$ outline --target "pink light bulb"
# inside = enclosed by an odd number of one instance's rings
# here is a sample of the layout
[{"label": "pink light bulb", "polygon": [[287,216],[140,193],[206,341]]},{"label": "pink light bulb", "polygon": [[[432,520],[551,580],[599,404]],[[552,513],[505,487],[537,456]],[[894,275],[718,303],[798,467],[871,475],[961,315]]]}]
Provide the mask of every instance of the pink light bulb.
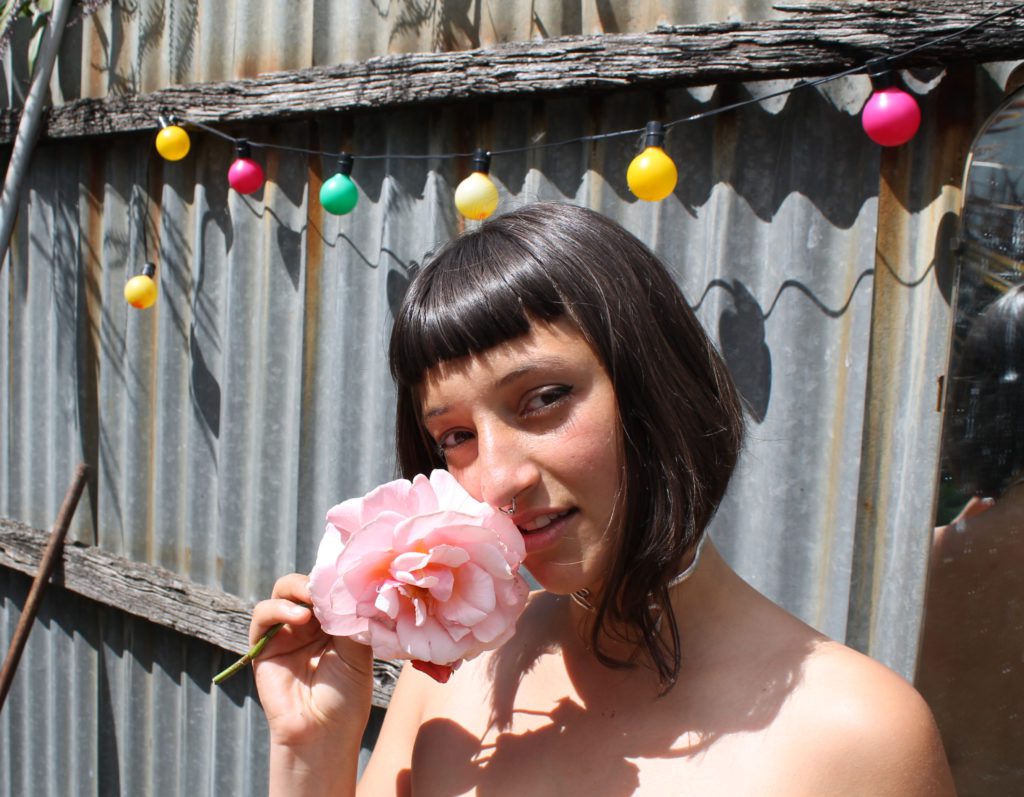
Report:
[{"label": "pink light bulb", "polygon": [[902,145],[911,139],[920,127],[921,113],[915,98],[898,87],[889,87],[875,91],[865,106],[862,113],[862,124],[865,131],[872,140],[880,145],[889,147]]},{"label": "pink light bulb", "polygon": [[238,156],[229,169],[228,174],[228,180],[231,187],[240,194],[249,194],[259,190],[264,181],[264,172],[260,165],[250,158],[250,149],[248,143],[243,141],[238,144],[237,151]]}]

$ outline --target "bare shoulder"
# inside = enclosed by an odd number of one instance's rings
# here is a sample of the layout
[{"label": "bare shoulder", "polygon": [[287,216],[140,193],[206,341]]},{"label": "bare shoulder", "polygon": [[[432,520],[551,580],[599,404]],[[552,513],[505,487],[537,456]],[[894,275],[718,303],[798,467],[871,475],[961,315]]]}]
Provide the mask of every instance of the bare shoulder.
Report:
[{"label": "bare shoulder", "polygon": [[358,791],[359,795],[406,795],[410,793],[409,774],[417,733],[427,705],[443,687],[428,676],[412,668],[410,663],[406,662],[394,689],[374,751],[360,780]]},{"label": "bare shoulder", "polygon": [[800,684],[795,688],[785,712],[787,724],[792,723],[792,738],[801,740],[799,747],[786,753],[796,759],[789,763],[800,772],[806,784],[819,784],[809,793],[893,795],[938,797],[955,793],[945,753],[930,709],[915,689],[901,677],[878,662],[836,642],[820,641],[805,661]]}]

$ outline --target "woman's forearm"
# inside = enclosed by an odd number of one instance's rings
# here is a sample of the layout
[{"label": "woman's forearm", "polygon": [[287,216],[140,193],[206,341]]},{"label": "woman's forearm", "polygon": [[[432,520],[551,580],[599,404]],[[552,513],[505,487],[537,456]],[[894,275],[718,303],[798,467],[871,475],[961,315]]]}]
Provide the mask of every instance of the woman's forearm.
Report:
[{"label": "woman's forearm", "polygon": [[355,793],[361,735],[353,734],[353,738],[331,740],[330,745],[307,746],[299,748],[270,744],[269,797],[353,797]]}]

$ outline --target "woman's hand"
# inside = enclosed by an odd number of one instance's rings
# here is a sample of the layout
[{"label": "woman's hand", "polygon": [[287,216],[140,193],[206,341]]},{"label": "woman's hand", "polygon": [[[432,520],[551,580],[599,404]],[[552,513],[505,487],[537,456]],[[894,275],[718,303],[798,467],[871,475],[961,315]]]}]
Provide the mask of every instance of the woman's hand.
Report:
[{"label": "woman's hand", "polygon": [[373,685],[371,652],[369,648],[344,637],[332,637],[323,632],[311,609],[301,605],[312,603],[305,575],[295,573],[281,578],[275,583],[272,598],[261,602],[255,607],[249,633],[250,641],[254,642],[275,624],[285,623],[253,663],[258,693],[269,724],[271,745],[303,752],[302,757],[307,760],[319,749],[338,758],[339,748],[355,739],[357,749],[369,712]]}]

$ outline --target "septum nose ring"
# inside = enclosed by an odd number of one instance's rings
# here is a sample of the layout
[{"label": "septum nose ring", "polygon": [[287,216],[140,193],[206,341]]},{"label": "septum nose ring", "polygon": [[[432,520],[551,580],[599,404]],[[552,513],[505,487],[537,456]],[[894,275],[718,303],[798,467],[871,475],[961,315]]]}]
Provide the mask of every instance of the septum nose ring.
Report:
[{"label": "septum nose ring", "polygon": [[499,511],[511,517],[511,516],[515,514],[517,506],[515,497],[513,497],[510,506],[506,508],[504,507],[499,507]]}]

